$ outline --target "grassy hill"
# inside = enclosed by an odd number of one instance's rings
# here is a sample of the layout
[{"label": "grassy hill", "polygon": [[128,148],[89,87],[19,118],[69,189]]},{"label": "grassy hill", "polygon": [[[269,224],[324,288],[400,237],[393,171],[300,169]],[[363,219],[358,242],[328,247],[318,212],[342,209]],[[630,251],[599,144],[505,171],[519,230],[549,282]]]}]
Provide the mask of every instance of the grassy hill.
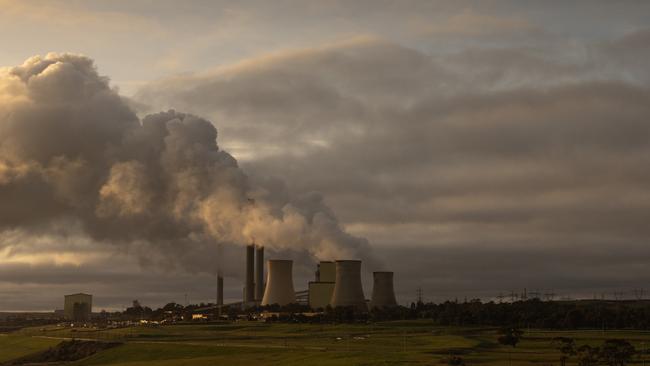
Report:
[{"label": "grassy hill", "polygon": [[[65,338],[90,339],[101,341],[122,341],[123,345],[100,352],[72,365],[110,365],[131,366],[176,365],[213,365],[217,364],[248,365],[299,365],[304,366],[365,365],[427,365],[442,364],[452,354],[461,356],[468,365],[522,365],[558,365],[559,353],[552,347],[551,338],[558,336],[573,337],[578,344],[598,345],[605,339],[618,338],[627,339],[639,349],[650,343],[650,333],[641,331],[582,331],[556,332],[529,330],[525,332],[523,340],[515,349],[498,344],[496,328],[436,327],[429,320],[389,322],[372,325],[343,325],[279,324],[244,322],[213,325],[182,325],[105,330],[81,329],[73,330],[54,327],[26,329],[14,335],[0,337],[0,362],[50,347]],[[4,349],[12,349],[6,354]]]}]

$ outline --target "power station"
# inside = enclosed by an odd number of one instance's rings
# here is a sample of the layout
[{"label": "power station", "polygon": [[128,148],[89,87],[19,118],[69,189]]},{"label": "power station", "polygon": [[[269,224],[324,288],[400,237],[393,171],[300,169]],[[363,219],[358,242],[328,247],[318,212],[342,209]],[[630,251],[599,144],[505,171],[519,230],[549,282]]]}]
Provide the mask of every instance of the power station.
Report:
[{"label": "power station", "polygon": [[[263,306],[276,304],[281,306],[304,301],[314,310],[322,310],[328,307],[352,307],[358,311],[367,311],[373,308],[388,308],[397,306],[393,281],[393,272],[381,271],[373,272],[373,288],[371,300],[366,300],[363,289],[361,274],[362,261],[358,260],[348,260],[322,261],[318,263],[314,280],[308,283],[307,298],[302,298],[305,291],[295,292],[293,277],[293,261],[286,259],[270,259],[266,261],[267,273],[264,277],[264,247],[254,244],[250,244],[245,247],[245,270],[242,307],[246,308],[260,305]],[[218,305],[223,305],[223,278],[219,274],[217,282],[217,293]]]}]

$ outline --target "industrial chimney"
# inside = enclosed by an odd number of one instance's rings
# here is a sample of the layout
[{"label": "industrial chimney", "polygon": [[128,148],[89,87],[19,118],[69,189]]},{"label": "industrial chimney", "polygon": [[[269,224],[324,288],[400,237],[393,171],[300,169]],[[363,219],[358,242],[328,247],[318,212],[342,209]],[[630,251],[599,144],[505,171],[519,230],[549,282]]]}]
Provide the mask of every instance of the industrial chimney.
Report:
[{"label": "industrial chimney", "polygon": [[292,260],[268,260],[267,277],[267,282],[263,298],[261,304],[262,306],[274,304],[278,304],[282,306],[296,302],[292,276]]},{"label": "industrial chimney", "polygon": [[245,284],[243,300],[245,305],[253,301],[254,301],[254,256],[255,248],[254,244],[251,244],[246,247],[246,274],[245,278],[246,280]]},{"label": "industrial chimney", "polygon": [[264,247],[259,245],[256,249],[255,264],[255,301],[261,301],[263,297],[264,293]]},{"label": "industrial chimney", "polygon": [[393,272],[373,272],[373,278],[374,282],[371,303],[371,307],[381,308],[388,307],[393,307],[398,306],[394,292],[393,279]]},{"label": "industrial chimney", "polygon": [[222,306],[223,304],[223,276],[220,274],[218,274],[217,279],[217,304],[218,306]]},{"label": "industrial chimney", "polygon": [[367,307],[361,281],[361,261],[357,260],[336,260],[336,278],[334,290],[330,304],[333,307],[343,307],[352,306],[361,311],[367,311]]}]

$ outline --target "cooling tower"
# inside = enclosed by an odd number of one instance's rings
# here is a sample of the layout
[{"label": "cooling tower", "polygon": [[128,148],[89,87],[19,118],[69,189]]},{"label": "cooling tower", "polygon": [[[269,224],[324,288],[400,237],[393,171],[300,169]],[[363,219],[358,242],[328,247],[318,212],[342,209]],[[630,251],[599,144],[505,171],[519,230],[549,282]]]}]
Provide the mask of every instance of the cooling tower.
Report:
[{"label": "cooling tower", "polygon": [[334,290],[330,305],[333,307],[341,307],[353,306],[358,310],[367,311],[366,303],[361,281],[361,261],[357,260],[336,260],[336,278]]},{"label": "cooling tower", "polygon": [[264,293],[264,246],[258,246],[256,250],[255,263],[255,301],[261,301],[263,297]]},{"label": "cooling tower", "polygon": [[278,304],[282,306],[296,302],[292,276],[292,260],[268,260],[266,288],[264,294],[261,305],[264,306],[274,304]]},{"label": "cooling tower", "polygon": [[243,299],[244,303],[248,303],[254,301],[254,258],[255,246],[252,244],[246,247],[246,269],[244,293]]},{"label": "cooling tower", "polygon": [[393,307],[397,306],[396,298],[394,293],[393,278],[393,272],[373,272],[373,278],[374,282],[371,303],[371,307],[383,308],[386,307]]}]

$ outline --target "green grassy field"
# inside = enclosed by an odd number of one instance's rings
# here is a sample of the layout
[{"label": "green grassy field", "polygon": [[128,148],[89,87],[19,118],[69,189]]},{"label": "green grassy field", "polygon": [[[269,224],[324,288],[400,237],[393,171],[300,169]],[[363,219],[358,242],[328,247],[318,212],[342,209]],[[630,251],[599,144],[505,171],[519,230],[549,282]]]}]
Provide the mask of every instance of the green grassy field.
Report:
[{"label": "green grassy field", "polygon": [[0,363],[10,360],[36,352],[44,350],[57,344],[61,341],[58,340],[28,337],[29,336],[0,335]]},{"label": "green grassy field", "polygon": [[517,348],[505,347],[498,344],[496,330],[488,328],[451,328],[437,327],[427,321],[390,322],[373,325],[333,325],[269,324],[250,322],[214,325],[182,325],[105,330],[80,329],[75,331],[54,327],[27,329],[8,336],[0,336],[0,362],[52,346],[64,338],[69,338],[123,341],[124,345],[101,352],[73,365],[118,365],[122,366],[179,365],[312,365],[316,366],[353,365],[440,365],[451,354],[460,355],[468,365],[559,365],[559,353],[552,347],[551,338],[558,336],[573,337],[579,345],[584,344],[599,345],[604,339],[619,338],[626,339],[639,349],[650,343],[650,332],[620,331],[581,331],[565,332],[527,331]]}]

